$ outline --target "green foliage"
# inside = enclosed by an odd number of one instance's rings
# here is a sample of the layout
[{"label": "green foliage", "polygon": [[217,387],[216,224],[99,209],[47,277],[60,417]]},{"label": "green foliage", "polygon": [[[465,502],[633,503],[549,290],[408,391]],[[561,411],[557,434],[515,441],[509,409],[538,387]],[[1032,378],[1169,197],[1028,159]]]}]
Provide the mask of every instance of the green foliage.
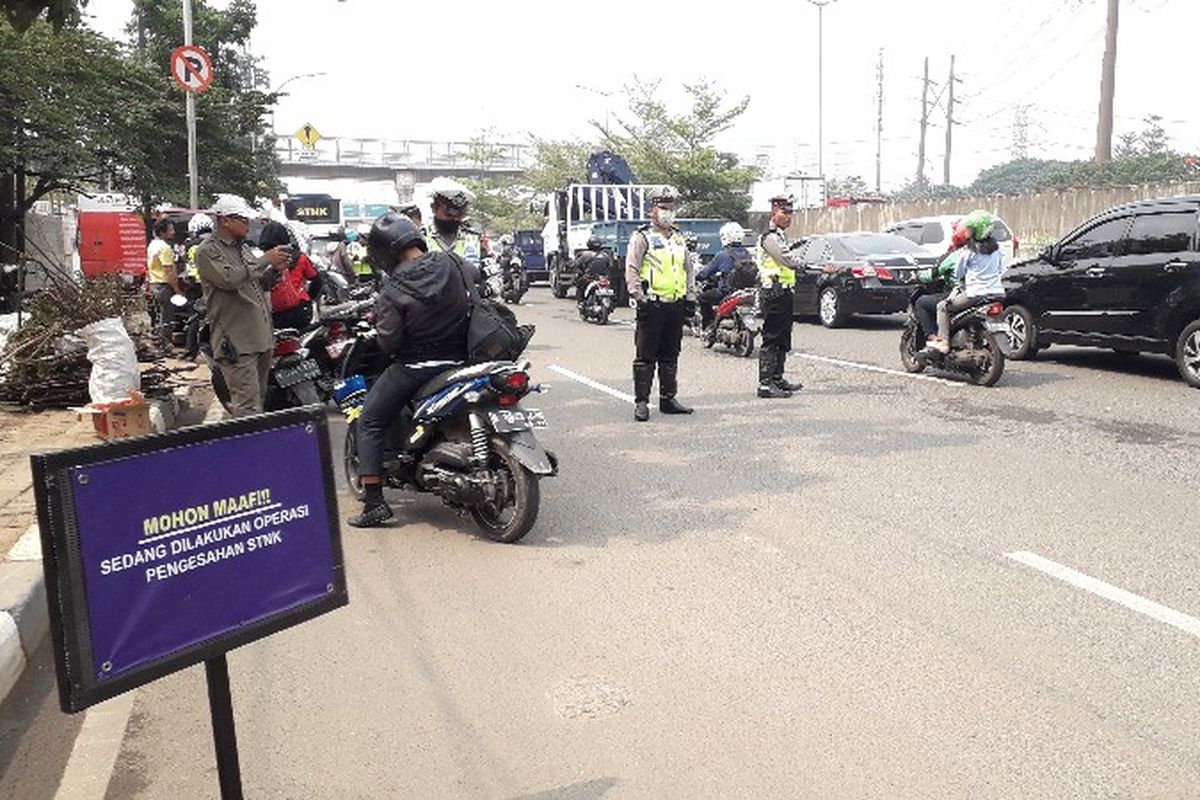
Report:
[{"label": "green foliage", "polygon": [[22,34],[26,32],[43,13],[55,31],[59,31],[65,26],[79,23],[81,8],[86,7],[88,0],[0,0],[0,10],[5,18],[15,31]]},{"label": "green foliage", "polygon": [[1047,179],[1053,174],[1072,167],[1072,162],[1059,161],[1031,158],[1020,158],[983,170],[970,187],[972,192],[978,194],[1015,194],[1037,191],[1047,185]]},{"label": "green foliage", "polygon": [[840,178],[827,179],[825,192],[827,197],[861,197],[874,194],[865,181],[857,175]]},{"label": "green foliage", "polygon": [[750,201],[749,190],[758,173],[758,168],[740,165],[734,155],[720,152],[712,145],[715,137],[731,127],[748,106],[748,96],[727,106],[724,93],[707,81],[684,86],[691,100],[691,110],[684,112],[669,108],[658,98],[659,82],[643,83],[635,79],[634,85],[628,89],[630,118],[617,117],[617,127],[621,132],[605,131],[599,124],[593,123],[602,136],[603,146],[626,158],[640,182],[672,184],[680,191],[683,214],[696,217],[722,217],[745,222]]},{"label": "green foliage", "polygon": [[951,199],[957,199],[970,196],[966,190],[958,186],[940,184],[936,185],[930,184],[927,180],[919,181],[913,179],[898,190],[888,195],[891,199],[899,201],[909,201]]},{"label": "green foliage", "polygon": [[[274,151],[274,140],[266,121],[276,97],[262,89],[263,75],[247,48],[257,20],[253,0],[233,0],[220,12],[200,0],[193,0],[193,42],[207,50],[214,62],[214,82],[210,89],[197,96],[197,155],[202,206],[216,193],[236,193],[250,199],[277,194],[283,187],[278,178],[279,163]],[[188,177],[183,95],[168,76],[170,53],[182,43],[182,10],[177,0],[135,0],[133,15],[127,31],[141,43],[141,56],[162,78],[156,95],[165,101],[166,113],[160,118],[155,169],[133,176],[131,190],[149,200],[165,200],[185,206],[188,194]]]}]

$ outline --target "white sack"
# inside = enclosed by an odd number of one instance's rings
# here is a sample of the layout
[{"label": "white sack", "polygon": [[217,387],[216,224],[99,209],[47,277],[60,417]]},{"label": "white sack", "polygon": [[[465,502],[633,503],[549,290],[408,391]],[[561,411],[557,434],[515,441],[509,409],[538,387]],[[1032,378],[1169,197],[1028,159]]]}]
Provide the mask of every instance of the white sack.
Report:
[{"label": "white sack", "polygon": [[93,404],[110,403],[128,399],[131,392],[140,390],[140,377],[134,345],[120,318],[109,318],[84,327],[76,333],[86,341],[88,349],[87,356],[92,365],[89,383],[89,395]]}]

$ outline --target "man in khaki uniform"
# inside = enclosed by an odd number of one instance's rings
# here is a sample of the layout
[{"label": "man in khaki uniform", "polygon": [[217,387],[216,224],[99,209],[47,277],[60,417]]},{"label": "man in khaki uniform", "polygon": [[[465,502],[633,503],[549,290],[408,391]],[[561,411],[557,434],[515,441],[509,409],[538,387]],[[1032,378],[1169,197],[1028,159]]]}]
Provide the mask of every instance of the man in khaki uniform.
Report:
[{"label": "man in khaki uniform", "polygon": [[286,244],[274,248],[258,259],[254,258],[245,240],[254,211],[244,199],[233,195],[221,195],[212,210],[217,222],[214,234],[196,248],[195,261],[203,292],[213,355],[230,392],[230,405],[234,418],[263,412],[274,342],[268,291],[288,264],[290,249]]}]

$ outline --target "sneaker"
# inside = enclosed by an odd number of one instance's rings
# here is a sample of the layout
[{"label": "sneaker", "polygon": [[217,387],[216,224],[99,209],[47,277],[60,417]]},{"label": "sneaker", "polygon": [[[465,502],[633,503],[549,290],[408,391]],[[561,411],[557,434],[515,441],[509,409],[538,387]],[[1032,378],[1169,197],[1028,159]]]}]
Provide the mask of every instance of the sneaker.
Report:
[{"label": "sneaker", "polygon": [[949,342],[938,337],[932,337],[927,341],[926,350],[940,353],[944,355],[950,353],[950,347]]},{"label": "sneaker", "polygon": [[792,397],[792,392],[782,388],[774,384],[760,384],[757,390],[757,397],[762,398],[782,399]]},{"label": "sneaker", "polygon": [[774,385],[783,390],[790,393],[793,393],[802,389],[804,385],[798,381],[796,382],[791,382],[782,377],[776,380]]},{"label": "sneaker", "polygon": [[387,503],[376,503],[364,506],[362,512],[358,515],[348,519],[346,523],[353,527],[362,528],[379,526],[394,516],[392,509]]}]

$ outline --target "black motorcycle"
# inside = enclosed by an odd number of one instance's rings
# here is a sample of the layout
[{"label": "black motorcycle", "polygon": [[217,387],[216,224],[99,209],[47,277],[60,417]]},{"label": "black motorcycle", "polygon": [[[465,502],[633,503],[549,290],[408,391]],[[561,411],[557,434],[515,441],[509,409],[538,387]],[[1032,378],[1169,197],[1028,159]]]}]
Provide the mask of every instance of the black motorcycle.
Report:
[{"label": "black motorcycle", "polygon": [[[533,430],[547,427],[543,412],[518,406],[528,393],[542,390],[530,383],[528,362],[495,361],[449,369],[422,387],[390,427],[385,444],[384,471],[387,486],[436,494],[450,507],[470,515],[482,531],[493,540],[510,543],[521,539],[535,524],[539,509],[539,478],[557,475],[557,458],[539,445]],[[350,375],[338,384],[334,396],[349,423],[344,446],[344,473],[351,489],[360,500],[364,492],[359,476],[357,421],[370,383],[367,374]],[[380,351],[373,334],[357,337],[343,367],[347,370],[361,368],[372,372],[386,365],[386,357]]]},{"label": "black motorcycle", "polygon": [[529,288],[529,283],[520,252],[514,249],[507,254],[500,257],[500,268],[502,272],[502,282],[501,297],[504,302],[511,304],[519,304],[522,298]]},{"label": "black motorcycle", "polygon": [[[307,348],[303,347],[300,330],[292,329],[281,329],[274,332],[275,343],[272,364],[268,379],[268,388],[264,403],[264,411],[268,412],[316,404],[325,404],[328,395],[323,396],[318,384],[322,376],[322,368]],[[208,340],[208,325],[202,329],[200,350],[211,371],[211,382],[214,393],[227,413],[232,413],[230,392]]]},{"label": "black motorcycle", "polygon": [[940,293],[942,288],[937,282],[918,286],[910,296],[908,314],[900,342],[900,356],[905,369],[911,373],[921,373],[926,367],[966,376],[974,385],[992,386],[998,382],[1004,370],[1006,341],[1004,324],[1000,321],[1004,308],[1000,298],[983,296],[972,306],[955,314],[950,321],[950,351],[944,354],[924,346],[930,332],[924,331],[915,312],[917,298],[927,294]]},{"label": "black motorcycle", "polygon": [[586,286],[579,290],[581,296],[578,301],[578,309],[581,319],[601,325],[606,325],[615,306],[615,292],[608,278],[602,277],[591,277]]}]

